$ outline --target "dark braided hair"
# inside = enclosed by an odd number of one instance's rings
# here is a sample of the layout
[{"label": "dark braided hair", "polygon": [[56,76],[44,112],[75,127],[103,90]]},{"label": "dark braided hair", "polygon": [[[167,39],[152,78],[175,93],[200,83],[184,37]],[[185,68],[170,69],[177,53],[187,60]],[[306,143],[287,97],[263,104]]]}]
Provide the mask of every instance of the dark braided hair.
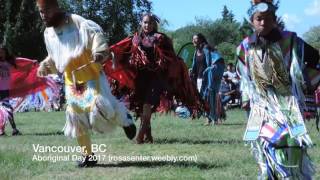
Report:
[{"label": "dark braided hair", "polygon": [[209,50],[213,51],[215,49],[211,46],[210,46],[207,40],[203,34],[202,33],[199,33],[195,34],[191,37],[197,36],[200,42],[200,47],[203,48],[204,48],[204,47],[209,49]]}]

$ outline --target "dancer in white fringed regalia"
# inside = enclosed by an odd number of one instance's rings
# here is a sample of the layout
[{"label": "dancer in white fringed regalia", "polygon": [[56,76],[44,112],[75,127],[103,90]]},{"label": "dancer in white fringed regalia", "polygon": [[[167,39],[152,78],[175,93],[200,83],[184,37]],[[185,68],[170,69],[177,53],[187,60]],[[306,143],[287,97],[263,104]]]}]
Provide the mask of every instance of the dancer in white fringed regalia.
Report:
[{"label": "dancer in white fringed regalia", "polygon": [[128,138],[130,139],[134,138],[136,132],[136,128],[130,115],[124,105],[117,100],[111,93],[109,84],[102,69],[102,65],[105,59],[110,55],[103,31],[99,25],[92,21],[75,14],[68,14],[61,10],[56,0],[37,0],[37,6],[39,10],[41,18],[46,26],[44,37],[48,55],[46,59],[41,64],[38,72],[39,76],[43,76],[57,72],[64,73],[65,83],[65,89],[67,105],[66,112],[66,123],[64,129],[65,136],[76,137],[80,146],[84,147],[84,160],[78,164],[81,167],[94,166],[97,162],[91,161],[90,157],[92,154],[89,131],[92,130],[102,133],[111,131],[117,126],[123,127]]}]

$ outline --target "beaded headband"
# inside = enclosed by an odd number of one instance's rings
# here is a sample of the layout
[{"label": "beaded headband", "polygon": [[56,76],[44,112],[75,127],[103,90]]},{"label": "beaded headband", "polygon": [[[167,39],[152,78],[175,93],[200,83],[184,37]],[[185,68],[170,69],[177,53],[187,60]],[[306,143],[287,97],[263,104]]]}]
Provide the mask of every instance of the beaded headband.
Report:
[{"label": "beaded headband", "polygon": [[269,12],[267,11],[274,13],[276,12],[277,8],[273,3],[273,1],[271,0],[252,0],[252,7],[248,10],[248,14],[251,18],[255,13],[260,12]]}]

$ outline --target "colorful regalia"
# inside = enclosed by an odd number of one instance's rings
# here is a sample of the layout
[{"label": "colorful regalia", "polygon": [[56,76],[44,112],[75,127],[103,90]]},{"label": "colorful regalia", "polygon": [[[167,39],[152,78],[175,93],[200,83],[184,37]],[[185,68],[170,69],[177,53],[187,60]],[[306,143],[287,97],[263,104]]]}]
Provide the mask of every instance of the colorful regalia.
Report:
[{"label": "colorful regalia", "polygon": [[8,100],[1,100],[0,103],[0,135],[3,135],[5,130],[5,126],[8,121],[13,118],[13,109]]},{"label": "colorful regalia", "polygon": [[[177,56],[174,51],[171,40],[164,34],[156,32],[146,38],[141,37],[138,33],[131,37],[125,39],[110,47],[110,50],[115,54],[113,61],[109,61],[103,66],[107,75],[116,81],[117,85],[115,89],[115,93],[120,95],[128,94],[130,97],[130,109],[136,112],[138,117],[142,110],[142,105],[146,102],[147,94],[143,93],[149,86],[157,91],[156,100],[151,103],[154,111],[158,107],[160,100],[160,96],[167,98],[171,101],[173,97],[179,102],[185,105],[194,112],[199,110],[203,110],[203,106],[196,88],[191,81],[189,77],[188,70],[182,59]],[[142,49],[141,44],[149,38],[153,46],[149,48]],[[157,82],[157,84],[153,84],[148,82]],[[153,80],[149,78],[157,78]]]},{"label": "colorful regalia", "polygon": [[[0,88],[1,93],[0,104],[0,134],[3,133],[5,124],[8,120],[13,118],[13,113],[15,108],[20,108],[24,105],[28,105],[35,102],[28,100],[32,97],[38,97],[38,103],[35,107],[39,108],[43,108],[50,104],[50,99],[55,98],[58,94],[58,89],[55,83],[51,79],[47,78],[41,78],[37,76],[37,69],[39,65],[37,61],[25,58],[15,58],[15,65],[12,65],[6,62],[0,62],[0,71],[1,75],[0,79],[1,83]],[[12,105],[11,100],[14,99],[20,99],[19,104]]]},{"label": "colorful regalia", "polygon": [[[66,111],[66,123],[64,129],[65,136],[78,137],[88,133],[91,129],[101,133],[110,131],[117,126],[127,127],[134,123],[128,115],[128,112],[124,104],[119,102],[111,93],[110,87],[102,68],[102,64],[93,62],[93,56],[97,53],[105,53],[108,47],[106,41],[103,31],[100,26],[93,22],[75,14],[66,14],[66,21],[64,25],[60,27],[47,27],[44,33],[45,42],[49,56],[43,61],[43,67],[50,73],[55,73],[57,72],[64,73],[65,83],[65,93],[67,106]],[[47,69],[44,67],[51,67]]]},{"label": "colorful regalia", "polygon": [[279,179],[287,178],[310,179],[314,173],[314,168],[310,159],[307,153],[307,148],[312,146],[312,142],[307,132],[302,114],[304,106],[304,96],[303,91],[305,84],[305,78],[303,72],[306,66],[313,66],[317,63],[319,56],[315,58],[310,57],[306,57],[310,51],[307,44],[294,33],[286,31],[281,31],[274,29],[270,34],[276,35],[268,41],[261,40],[256,34],[243,40],[239,47],[237,48],[238,64],[237,70],[241,78],[241,89],[243,96],[243,102],[249,100],[251,109],[244,138],[245,141],[251,142],[252,151],[259,166],[261,179]]}]

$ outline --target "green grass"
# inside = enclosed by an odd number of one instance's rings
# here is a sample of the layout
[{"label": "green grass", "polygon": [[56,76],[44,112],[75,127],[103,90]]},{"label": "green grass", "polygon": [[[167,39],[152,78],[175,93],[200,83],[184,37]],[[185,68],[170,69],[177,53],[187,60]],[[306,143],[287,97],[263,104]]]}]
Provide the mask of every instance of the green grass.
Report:
[{"label": "green grass", "polygon": [[[105,145],[107,152],[97,152],[101,160],[98,167],[81,169],[75,167],[75,162],[70,160],[54,162],[32,161],[33,155],[49,156],[49,153],[40,153],[34,152],[33,144],[39,144],[45,146],[65,146],[75,147],[77,144],[75,139],[69,139],[59,133],[62,129],[65,121],[64,112],[53,112],[49,113],[41,112],[19,113],[15,115],[17,126],[24,135],[16,137],[9,136],[0,138],[0,180],[15,179],[95,179],[99,180],[106,179],[257,179],[257,166],[250,153],[249,146],[245,146],[242,138],[245,128],[245,113],[237,109],[228,111],[228,117],[223,125],[208,127],[202,126],[204,119],[196,120],[187,120],[179,119],[173,116],[154,116],[152,120],[153,133],[155,144],[137,145],[127,139],[124,134],[123,130],[119,128],[114,132],[110,134],[92,134],[92,140],[94,144]],[[108,162],[109,155],[116,156],[143,156],[147,157],[164,156],[196,156],[197,161],[180,161],[176,162],[160,161],[140,161]],[[307,123],[311,137],[316,146],[308,151],[316,165],[320,163],[319,136],[313,121]],[[54,153],[50,155],[60,156],[70,156],[78,153]],[[6,129],[7,134],[11,134],[11,129],[8,125]],[[320,179],[319,172],[314,179]],[[318,167],[316,171],[320,171]]]}]

